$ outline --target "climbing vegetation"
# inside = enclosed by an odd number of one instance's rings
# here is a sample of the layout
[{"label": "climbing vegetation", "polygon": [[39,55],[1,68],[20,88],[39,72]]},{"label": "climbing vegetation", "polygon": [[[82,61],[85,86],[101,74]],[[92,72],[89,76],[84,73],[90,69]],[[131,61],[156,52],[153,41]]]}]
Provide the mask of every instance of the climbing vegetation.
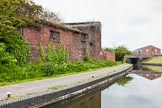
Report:
[{"label": "climbing vegetation", "polygon": [[131,54],[131,50],[130,52],[127,47],[123,46],[118,46],[118,47],[114,49],[115,54],[116,56],[116,60],[119,61],[123,61],[124,60],[124,56],[127,55]]}]

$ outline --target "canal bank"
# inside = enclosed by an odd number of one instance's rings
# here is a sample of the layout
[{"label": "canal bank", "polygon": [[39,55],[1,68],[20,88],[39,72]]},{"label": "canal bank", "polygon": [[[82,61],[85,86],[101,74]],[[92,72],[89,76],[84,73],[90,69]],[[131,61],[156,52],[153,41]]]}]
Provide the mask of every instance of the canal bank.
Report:
[{"label": "canal bank", "polygon": [[[0,107],[5,108],[25,108],[31,106],[42,106],[42,102],[44,106],[46,102],[47,103],[50,103],[52,100],[52,102],[57,101],[61,99],[65,99],[69,97],[77,95],[86,91],[88,91],[110,81],[114,81],[115,79],[123,76],[127,74],[132,68],[132,66],[128,64],[124,64],[119,66],[111,68],[106,68],[99,70],[91,72],[74,75],[66,76],[62,78],[48,79],[49,80],[37,81],[29,82],[21,84],[17,84],[13,85],[0,87],[1,92],[2,91],[0,95],[2,97],[7,92],[7,88],[11,90],[9,91],[19,90],[14,94],[28,93],[27,91],[29,90],[33,92],[36,92],[34,91],[35,89],[38,91],[46,91],[48,88],[56,86],[63,84],[65,85],[66,84],[72,83],[80,81],[86,81],[79,84],[75,84],[75,86],[68,87],[58,90],[53,90],[48,92],[44,92],[28,96],[26,96],[20,99],[9,101],[1,101],[0,106]],[[40,88],[43,87],[44,89]],[[26,89],[25,90],[25,91],[22,90]]]}]

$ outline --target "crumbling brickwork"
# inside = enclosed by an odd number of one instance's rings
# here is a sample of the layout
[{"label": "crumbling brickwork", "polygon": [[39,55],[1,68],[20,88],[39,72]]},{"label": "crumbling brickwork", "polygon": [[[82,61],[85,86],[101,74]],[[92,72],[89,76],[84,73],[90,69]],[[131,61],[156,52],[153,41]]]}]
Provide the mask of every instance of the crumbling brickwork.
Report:
[{"label": "crumbling brickwork", "polygon": [[99,22],[85,22],[81,23],[67,23],[67,25],[71,25],[70,26],[78,29],[82,31],[87,32],[87,33],[89,37],[89,50],[90,54],[89,52],[90,57],[95,59],[98,58],[99,58],[101,49],[101,23]]},{"label": "crumbling brickwork", "polygon": [[40,53],[39,48],[40,42],[42,42],[45,52],[47,52],[47,48],[48,44],[50,41],[52,35],[51,32],[51,30],[53,34],[56,33],[60,37],[52,37],[53,41],[54,39],[53,44],[55,48],[58,44],[62,44],[65,48],[67,48],[69,52],[69,59],[74,60],[83,60],[86,55],[87,52],[88,54],[88,35],[86,33],[78,32],[66,29],[65,29],[58,27],[53,27],[46,25],[41,28],[29,27],[30,26],[23,27],[23,35],[25,39],[26,39],[30,46],[31,52],[31,58],[29,59],[33,60],[40,57]]},{"label": "crumbling brickwork", "polygon": [[27,26],[23,27],[23,35],[30,45],[31,53],[31,60],[33,60],[40,57],[40,53],[39,48],[40,42],[42,43],[44,48],[45,52],[47,52],[47,46],[51,39],[53,43],[53,46],[56,48],[58,44],[62,44],[63,46],[64,47],[68,49],[69,53],[69,59],[72,60],[82,60],[88,55],[93,59],[104,59],[108,60],[115,61],[115,54],[112,52],[108,52],[102,51],[101,46],[101,23],[99,22],[93,22],[73,23],[67,23],[66,25],[70,26],[67,28],[60,26],[49,24],[47,24],[43,22],[40,22],[44,24],[43,25],[41,28],[37,27]]}]

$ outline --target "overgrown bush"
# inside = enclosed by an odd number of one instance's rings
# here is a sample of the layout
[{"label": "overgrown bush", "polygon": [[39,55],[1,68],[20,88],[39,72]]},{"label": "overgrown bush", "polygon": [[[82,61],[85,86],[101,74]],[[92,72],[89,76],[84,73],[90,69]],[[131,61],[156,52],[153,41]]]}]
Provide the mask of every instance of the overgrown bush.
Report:
[{"label": "overgrown bush", "polygon": [[15,57],[11,55],[7,52],[6,51],[6,45],[4,43],[0,43],[0,65],[8,64],[15,63],[18,61],[14,58]]},{"label": "overgrown bush", "polygon": [[10,44],[7,45],[7,50],[10,54],[14,56],[17,61],[18,61],[17,64],[21,65],[27,63],[28,58],[30,53],[29,44],[24,40],[26,39],[22,39],[24,38],[19,34],[21,33],[16,32],[12,34],[12,39],[10,40]]},{"label": "overgrown bush", "polygon": [[44,77],[46,77],[54,75],[55,70],[53,65],[49,63],[45,64],[42,66],[42,72]]},{"label": "overgrown bush", "polygon": [[68,50],[65,48],[60,44],[55,48],[54,49],[53,44],[51,40],[48,45],[48,50],[47,55],[44,54],[44,50],[41,42],[40,45],[40,56],[42,61],[45,62],[49,62],[57,64],[67,63],[69,60]]},{"label": "overgrown bush", "polygon": [[66,74],[76,72],[80,72],[85,71],[90,69],[94,69],[104,67],[109,67],[114,66],[120,64],[120,62],[115,62],[104,60],[92,60],[87,62],[83,61],[76,61],[62,62],[62,64],[58,64],[49,62],[43,63],[41,62],[29,64],[27,65],[19,66],[11,64],[4,65],[0,65],[0,84],[2,84],[8,82],[15,82],[28,79],[36,79],[44,77],[56,76],[62,74]]},{"label": "overgrown bush", "polygon": [[37,60],[36,60],[30,64],[21,65],[17,65],[11,62],[15,60],[13,56],[6,52],[5,51],[5,44],[1,43],[0,44],[0,64],[5,63],[7,64],[1,65],[0,66],[0,84],[2,84],[8,82],[15,82],[28,79],[36,79],[44,77],[48,77],[55,76],[62,74],[66,74],[69,73],[86,71],[86,70],[104,67],[109,67],[114,66],[118,64],[120,64],[120,62],[115,62],[104,60],[95,59],[97,60],[91,60],[88,56],[83,60],[85,61],[69,61],[67,49],[63,48],[63,46],[62,45],[58,45],[58,46],[55,50],[51,41],[48,45],[48,51],[46,55],[44,52],[43,46],[40,42],[40,58]]}]

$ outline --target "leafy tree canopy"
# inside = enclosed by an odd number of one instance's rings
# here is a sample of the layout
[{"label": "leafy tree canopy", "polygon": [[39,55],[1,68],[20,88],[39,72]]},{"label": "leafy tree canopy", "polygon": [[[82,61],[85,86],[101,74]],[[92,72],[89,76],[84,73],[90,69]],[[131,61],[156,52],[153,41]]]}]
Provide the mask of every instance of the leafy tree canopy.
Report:
[{"label": "leafy tree canopy", "polygon": [[43,9],[43,11],[40,17],[38,18],[40,19],[48,22],[55,23],[61,23],[62,21],[61,20],[56,13]]},{"label": "leafy tree canopy", "polygon": [[[4,44],[5,48],[3,52],[4,54],[8,54],[8,53],[16,59],[18,64],[22,64],[26,62],[29,54],[29,46],[18,31],[24,24],[28,24],[32,25],[35,24],[35,20],[41,19],[52,20],[57,20],[52,22],[60,21],[60,20],[55,13],[49,12],[43,10],[42,6],[38,5],[36,5],[33,1],[29,0],[1,0],[0,5],[0,42]],[[54,16],[56,17],[53,17]]]},{"label": "leafy tree canopy", "polygon": [[112,51],[113,53],[114,49],[112,48],[105,48],[106,51]]},{"label": "leafy tree canopy", "polygon": [[114,52],[115,50],[116,60],[119,61],[123,61],[125,55],[131,54],[131,51],[128,50],[128,48],[122,45],[123,46],[119,46],[116,48],[115,48]]}]

